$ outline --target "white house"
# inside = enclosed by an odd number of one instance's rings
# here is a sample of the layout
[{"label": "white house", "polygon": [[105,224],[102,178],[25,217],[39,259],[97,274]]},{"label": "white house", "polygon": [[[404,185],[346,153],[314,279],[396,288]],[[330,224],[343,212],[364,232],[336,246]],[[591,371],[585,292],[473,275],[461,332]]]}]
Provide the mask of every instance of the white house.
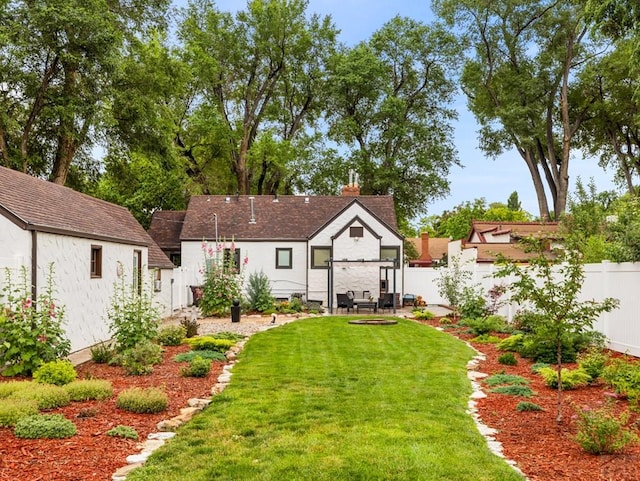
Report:
[{"label": "white house", "polygon": [[[126,208],[93,198],[68,188],[0,166],[0,286],[4,285],[7,267],[12,276],[18,276],[21,269],[25,267],[32,288],[31,297],[36,300],[46,283],[50,264],[54,266],[55,297],[65,308],[65,329],[73,353],[110,337],[106,315],[113,292],[114,283],[123,275],[128,275],[133,283],[133,272],[146,272],[146,268],[159,268],[158,272],[170,274],[173,265]],[[163,296],[164,287],[161,281],[154,286],[159,289],[158,296]]]},{"label": "white house", "polygon": [[253,272],[264,272],[270,280],[273,295],[277,298],[288,298],[294,294],[300,294],[308,300],[317,300],[330,309],[336,302],[336,293],[368,291],[376,300],[381,294],[396,292],[399,299],[403,290],[402,281],[403,236],[398,232],[392,196],[360,196],[358,185],[352,184],[344,188],[341,196],[236,196],[203,195],[191,197],[187,210],[182,212],[157,212],[153,217],[149,233],[164,252],[181,262],[181,270],[190,273],[182,288],[187,292],[188,286],[201,284],[205,258],[203,248],[210,248],[222,255],[233,255],[241,265],[248,258],[244,273],[246,278]]}]

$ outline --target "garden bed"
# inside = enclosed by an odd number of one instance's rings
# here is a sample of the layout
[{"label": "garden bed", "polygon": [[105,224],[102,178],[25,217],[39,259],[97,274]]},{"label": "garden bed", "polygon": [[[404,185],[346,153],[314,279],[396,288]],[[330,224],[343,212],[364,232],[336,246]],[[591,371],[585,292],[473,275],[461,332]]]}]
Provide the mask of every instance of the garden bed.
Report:
[{"label": "garden bed", "polygon": [[[106,379],[112,382],[115,396],[106,401],[73,402],[67,406],[49,412],[62,414],[76,424],[79,433],[71,438],[56,440],[39,439],[35,440],[17,439],[10,428],[0,428],[0,480],[41,481],[67,481],[110,480],[113,473],[119,468],[125,465],[127,456],[139,453],[138,442],[144,441],[149,433],[156,432],[156,423],[178,415],[181,408],[186,407],[189,398],[209,398],[211,389],[222,370],[223,362],[214,362],[210,373],[204,378],[182,377],[179,370],[187,363],[178,363],[172,360],[175,355],[190,350],[189,346],[164,347],[163,364],[154,367],[152,375],[130,376],[124,374],[122,368],[103,364],[96,364],[90,361],[77,367],[78,378]],[[117,394],[128,387],[163,386],[169,399],[168,411],[157,414],[137,414],[118,409],[116,405]],[[139,441],[107,436],[105,432],[119,425],[134,427],[139,436]],[[83,417],[94,412],[93,416]]]},{"label": "garden bed", "polygon": [[[477,408],[483,423],[499,431],[494,437],[502,444],[505,457],[514,461],[531,481],[576,481],[580,480],[599,481],[640,481],[640,445],[629,447],[621,454],[596,456],[586,453],[573,439],[576,433],[576,409],[598,408],[611,399],[612,390],[602,382],[589,386],[563,392],[563,421],[560,425],[556,422],[557,404],[557,391],[546,386],[540,377],[531,371],[532,362],[517,355],[518,364],[514,366],[500,364],[497,360],[502,351],[498,351],[494,344],[470,343],[473,347],[486,356],[477,369],[481,372],[490,375],[501,373],[521,376],[530,380],[530,387],[536,394],[530,398],[519,397],[489,392],[491,388],[482,385],[487,397],[478,401]],[[533,412],[516,412],[516,405],[522,401],[529,401],[542,407],[545,411]],[[466,329],[450,330],[453,335],[467,341],[474,337],[466,333]],[[628,408],[628,402],[617,399],[615,409],[619,412]],[[640,428],[640,417],[636,412],[630,421]],[[438,319],[420,322],[437,327],[441,325]],[[575,368],[576,364],[567,364],[567,368]],[[611,353],[615,357],[621,354]]]}]

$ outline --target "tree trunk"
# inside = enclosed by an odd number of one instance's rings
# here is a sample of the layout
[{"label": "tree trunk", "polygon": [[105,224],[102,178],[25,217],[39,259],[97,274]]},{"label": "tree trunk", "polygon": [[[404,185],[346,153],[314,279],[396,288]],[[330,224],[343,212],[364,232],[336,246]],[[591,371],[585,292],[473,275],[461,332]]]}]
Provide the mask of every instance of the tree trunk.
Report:
[{"label": "tree trunk", "polygon": [[549,214],[548,202],[536,160],[535,154],[530,147],[524,150],[519,150],[520,154],[524,160],[529,170],[536,194],[538,203],[540,218],[543,220],[549,220],[550,212]]},{"label": "tree trunk", "polygon": [[557,422],[558,424],[562,423],[563,418],[562,413],[562,343],[561,339],[557,339],[557,373],[558,377],[557,396]]}]

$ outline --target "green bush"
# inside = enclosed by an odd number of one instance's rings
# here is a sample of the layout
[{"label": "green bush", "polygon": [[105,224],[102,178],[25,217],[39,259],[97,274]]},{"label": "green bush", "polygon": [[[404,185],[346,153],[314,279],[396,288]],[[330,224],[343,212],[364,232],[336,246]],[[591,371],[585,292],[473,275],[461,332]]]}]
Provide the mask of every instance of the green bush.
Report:
[{"label": "green bush", "polygon": [[501,341],[499,337],[488,334],[483,334],[475,337],[470,340],[470,341],[475,343],[490,344],[496,344]]},{"label": "green bush", "polygon": [[139,413],[157,413],[166,410],[168,403],[168,396],[159,388],[154,387],[144,388],[136,388],[125,389],[118,395],[116,403],[117,407],[130,412]]},{"label": "green bush", "polygon": [[544,363],[540,362],[538,363],[534,363],[530,368],[532,373],[539,374],[539,371],[543,368],[548,368],[550,365],[548,363]]},{"label": "green bush", "polygon": [[477,319],[485,317],[487,314],[487,310],[486,301],[480,292],[472,287],[464,287],[462,295],[462,300],[459,309],[460,317],[464,319]]},{"label": "green bush", "polygon": [[544,411],[542,407],[534,403],[526,401],[522,401],[517,404],[516,409],[519,413],[520,412]]},{"label": "green bush", "polygon": [[638,442],[638,436],[626,426],[629,420],[629,412],[624,412],[617,416],[613,413],[612,405],[609,403],[598,409],[585,409],[577,411],[577,432],[575,439],[585,452],[596,455],[605,454],[615,454],[622,451],[628,446]]},{"label": "green bush", "polygon": [[530,387],[526,386],[518,385],[502,385],[491,389],[491,392],[509,395],[526,397],[528,398],[535,394]]},{"label": "green bush", "polygon": [[39,383],[46,384],[51,384],[61,386],[69,383],[73,381],[77,378],[77,373],[72,363],[67,360],[55,360],[42,364],[33,374],[33,380]]},{"label": "green bush", "polygon": [[475,335],[489,334],[493,332],[503,332],[506,328],[506,324],[504,318],[498,315],[490,315],[490,316],[478,318],[470,319],[465,318],[464,324],[469,327],[471,332]]},{"label": "green bush", "polygon": [[[570,390],[582,386],[588,385],[591,379],[588,373],[579,368],[577,369],[571,370],[564,368],[561,370],[562,384],[562,390]],[[554,368],[548,367],[539,369],[538,374],[540,374],[548,387],[554,388],[558,388],[558,371]]]},{"label": "green bush", "polygon": [[497,349],[503,351],[515,352],[519,352],[523,342],[524,336],[521,332],[520,334],[515,334],[501,340],[497,346]]},{"label": "green bush", "polygon": [[10,396],[15,392],[25,389],[29,389],[34,384],[30,381],[22,380],[23,381],[18,381],[0,382],[0,399],[6,398]]},{"label": "green bush", "polygon": [[13,427],[21,418],[38,413],[38,408],[36,400],[18,399],[3,399],[0,403],[0,427]]},{"label": "green bush", "polygon": [[153,373],[153,366],[162,362],[162,349],[157,345],[149,341],[143,341],[137,345],[122,352],[120,359],[120,364],[128,375],[143,375]]},{"label": "green bush", "polygon": [[185,336],[183,337],[189,338],[194,337],[198,335],[198,330],[200,326],[196,319],[187,319],[186,317],[180,321],[180,325],[185,329]]},{"label": "green bush", "polygon": [[259,312],[262,312],[272,308],[274,304],[274,299],[271,293],[271,288],[269,278],[263,271],[258,273],[254,272],[249,275],[247,289],[247,295],[250,308]]},{"label": "green bush", "polygon": [[109,430],[105,434],[109,436],[137,440],[138,438],[138,433],[134,428],[127,426],[121,425],[116,426],[116,427]]},{"label": "green bush", "polygon": [[114,347],[112,343],[108,342],[102,342],[90,348],[91,357],[94,362],[100,364],[104,364],[109,363],[113,359],[114,355]]},{"label": "green bush", "polygon": [[498,358],[498,363],[506,365],[510,365],[514,366],[518,364],[518,362],[515,356],[512,352],[502,353]]},{"label": "green bush", "polygon": [[586,372],[588,373],[591,379],[590,383],[595,382],[602,374],[609,360],[609,356],[600,349],[596,347],[593,347],[578,355],[578,366]]},{"label": "green bush", "polygon": [[640,399],[640,363],[636,362],[631,362],[626,359],[614,359],[603,369],[602,376],[603,380],[614,389],[616,393],[628,397],[631,403],[634,404]]},{"label": "green bush", "polygon": [[221,352],[225,352],[229,350],[235,343],[235,341],[227,339],[209,336],[201,336],[187,339],[186,341],[190,346],[193,350],[209,350]]},{"label": "green bush", "polygon": [[19,438],[34,439],[44,438],[55,439],[67,438],[76,434],[77,430],[75,424],[60,414],[36,414],[21,418],[16,424],[14,430],[14,435]]},{"label": "green bush", "polygon": [[[543,362],[552,364],[557,362],[557,345],[553,336],[540,332],[541,333],[527,335],[524,337],[522,346],[518,351],[522,357],[532,359],[536,362]],[[562,363],[571,363],[576,362],[578,353],[586,350],[591,346],[602,346],[602,334],[593,331],[587,332],[575,333],[564,338],[562,342]]]},{"label": "green bush", "polygon": [[425,310],[414,310],[413,313],[414,318],[418,320],[430,320],[434,318],[436,316],[431,311]]},{"label": "green bush", "polygon": [[39,410],[44,410],[53,409],[65,406],[70,403],[70,397],[66,390],[62,387],[54,385],[46,384],[30,383],[33,385],[28,389],[22,389],[15,392],[9,397],[12,399],[35,400]]},{"label": "green bush", "polygon": [[159,330],[157,341],[160,345],[167,346],[177,346],[181,344],[183,340],[186,336],[186,328],[182,326],[165,326]]},{"label": "green bush", "polygon": [[179,354],[174,356],[173,360],[177,362],[189,362],[196,357],[200,357],[203,359],[207,359],[213,361],[225,361],[226,359],[225,354],[218,351],[204,350],[193,350],[188,352]]},{"label": "green bush", "polygon": [[182,368],[181,373],[183,376],[190,377],[205,377],[210,372],[211,366],[211,361],[207,359],[203,359],[201,356],[196,356],[189,362],[189,366]]},{"label": "green bush", "polygon": [[[107,313],[110,329],[113,334],[117,351],[121,352],[133,348],[142,343],[156,338],[159,325],[159,310],[156,305],[153,293],[148,282],[143,282],[140,289],[137,282],[132,282],[123,274],[118,281],[114,283],[113,293]],[[147,281],[142,274],[134,271],[131,275],[138,276],[141,281]]]},{"label": "green bush", "polygon": [[78,380],[65,385],[64,388],[68,393],[72,401],[103,400],[110,398],[113,394],[113,388],[111,382],[106,380],[94,379],[88,379],[86,380]]},{"label": "green bush", "polygon": [[529,385],[529,380],[523,377],[519,376],[500,373],[501,374],[496,374],[486,378],[484,382],[489,386],[506,385]]}]

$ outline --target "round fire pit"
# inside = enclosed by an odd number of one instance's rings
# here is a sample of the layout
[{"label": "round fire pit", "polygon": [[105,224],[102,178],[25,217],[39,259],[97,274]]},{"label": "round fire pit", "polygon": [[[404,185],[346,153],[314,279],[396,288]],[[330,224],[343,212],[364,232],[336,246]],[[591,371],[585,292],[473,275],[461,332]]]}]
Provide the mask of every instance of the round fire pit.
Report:
[{"label": "round fire pit", "polygon": [[396,320],[388,319],[357,319],[348,321],[349,324],[366,325],[394,325],[398,323]]}]

